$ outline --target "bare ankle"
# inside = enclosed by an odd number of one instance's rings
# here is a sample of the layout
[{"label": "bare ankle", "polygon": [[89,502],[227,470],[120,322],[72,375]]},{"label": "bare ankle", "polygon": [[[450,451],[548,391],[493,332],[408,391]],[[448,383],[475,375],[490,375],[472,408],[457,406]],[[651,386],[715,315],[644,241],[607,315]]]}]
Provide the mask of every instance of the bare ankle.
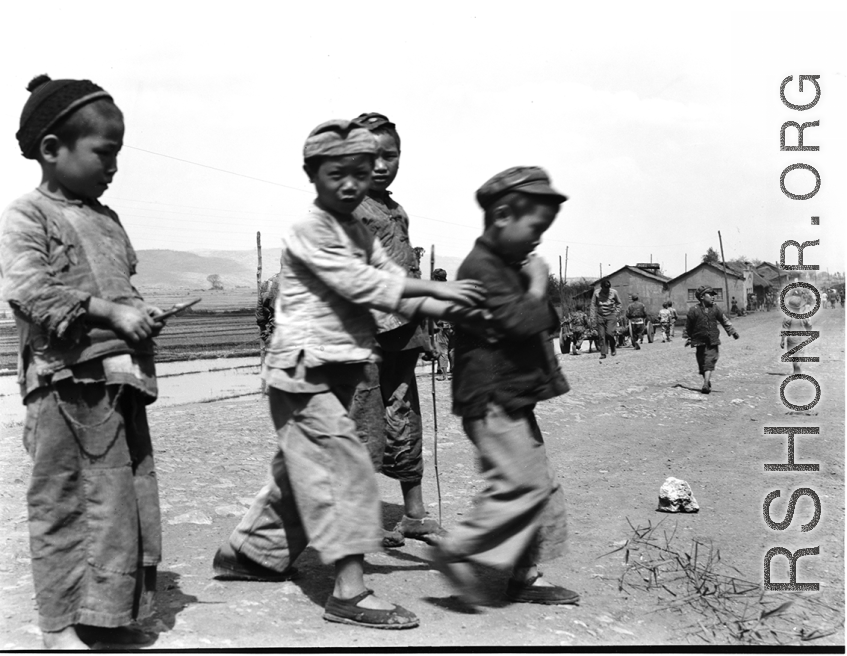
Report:
[{"label": "bare ankle", "polygon": [[51,632],[46,631],[42,633],[42,640],[45,648],[49,650],[88,650],[89,646],[80,639],[76,631],[75,626],[71,625],[59,631]]}]

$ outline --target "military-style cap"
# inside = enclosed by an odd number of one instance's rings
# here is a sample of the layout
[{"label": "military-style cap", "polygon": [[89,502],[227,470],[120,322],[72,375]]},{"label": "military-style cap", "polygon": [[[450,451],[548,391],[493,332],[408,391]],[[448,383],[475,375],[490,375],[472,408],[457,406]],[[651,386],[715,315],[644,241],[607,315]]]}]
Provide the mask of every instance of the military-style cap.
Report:
[{"label": "military-style cap", "polygon": [[480,206],[485,210],[500,198],[511,192],[517,192],[554,198],[560,203],[568,200],[566,196],[552,188],[549,177],[545,171],[539,167],[532,167],[520,166],[510,168],[495,175],[479,188],[476,193],[476,198]]},{"label": "military-style cap", "polygon": [[712,287],[705,285],[698,287],[695,293],[695,299],[700,300],[704,294],[708,293],[714,295],[714,291]]}]

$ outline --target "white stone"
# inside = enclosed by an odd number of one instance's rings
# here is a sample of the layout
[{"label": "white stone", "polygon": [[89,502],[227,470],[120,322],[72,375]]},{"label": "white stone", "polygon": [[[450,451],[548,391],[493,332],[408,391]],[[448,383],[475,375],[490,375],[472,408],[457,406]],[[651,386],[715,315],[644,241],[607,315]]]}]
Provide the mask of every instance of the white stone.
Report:
[{"label": "white stone", "polygon": [[672,477],[668,477],[660,488],[658,511],[675,513],[679,512],[694,513],[699,512],[699,505],[694,497],[690,486],[686,481]]}]

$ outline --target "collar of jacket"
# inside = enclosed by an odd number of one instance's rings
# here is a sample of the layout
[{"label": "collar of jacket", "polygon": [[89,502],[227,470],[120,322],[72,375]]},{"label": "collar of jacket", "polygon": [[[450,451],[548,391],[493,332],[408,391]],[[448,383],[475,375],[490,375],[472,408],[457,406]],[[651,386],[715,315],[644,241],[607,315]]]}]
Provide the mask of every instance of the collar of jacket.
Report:
[{"label": "collar of jacket", "polygon": [[476,239],[476,243],[483,247],[490,252],[499,258],[505,265],[518,270],[522,268],[522,262],[507,259],[498,249],[491,238],[485,234]]}]

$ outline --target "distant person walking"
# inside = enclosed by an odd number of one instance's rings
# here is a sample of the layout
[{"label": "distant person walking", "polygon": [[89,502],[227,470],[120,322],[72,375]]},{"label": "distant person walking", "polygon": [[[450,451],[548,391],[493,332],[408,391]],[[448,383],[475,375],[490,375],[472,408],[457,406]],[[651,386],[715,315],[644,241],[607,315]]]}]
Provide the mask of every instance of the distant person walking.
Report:
[{"label": "distant person walking", "polygon": [[673,306],[672,300],[668,300],[667,303],[668,310],[670,311],[671,315],[670,336],[675,338],[675,326],[678,319],[678,312]]},{"label": "distant person walking", "polygon": [[600,286],[595,290],[590,303],[590,323],[598,332],[601,353],[600,360],[605,359],[610,348],[612,357],[616,355],[615,332],[619,314],[622,304],[616,290],[611,288],[611,282],[607,279],[600,281]]},{"label": "distant person walking", "polygon": [[671,340],[670,332],[672,320],[671,319],[672,315],[668,307],[668,303],[664,302],[659,313],[659,321],[662,333],[662,342],[670,342]]},{"label": "distant person walking", "polygon": [[[438,380],[442,380],[452,379],[453,365],[453,352],[454,330],[450,321],[440,320],[435,323],[434,329],[435,352]],[[443,282],[447,282],[447,272],[443,269],[439,268],[434,270],[432,274],[432,280]]]},{"label": "distant person walking", "polygon": [[643,303],[639,301],[639,296],[636,294],[631,295],[632,301],[627,308],[626,312],[626,316],[629,321],[631,329],[631,335],[632,345],[636,350],[640,350],[640,340],[644,331],[645,321],[647,317],[647,310]]},{"label": "distant person walking", "polygon": [[[796,291],[786,299],[786,306],[793,314],[802,314],[808,311],[808,302],[804,295],[800,291]],[[799,319],[790,316],[786,316],[782,323],[782,331],[807,331],[812,330],[812,324],[809,318]],[[788,335],[787,342],[789,350],[796,348],[802,345],[807,338],[803,336],[796,336]],[[800,361],[793,363],[793,374],[798,375],[802,373]],[[786,342],[786,335],[783,334],[780,341],[780,348],[784,350]],[[795,354],[797,358],[801,356]]]},{"label": "distant person walking", "polygon": [[257,303],[256,314],[256,321],[260,331],[260,338],[265,346],[268,344],[272,336],[275,324],[274,317],[274,303],[279,291],[279,272],[262,283],[260,287]]}]

